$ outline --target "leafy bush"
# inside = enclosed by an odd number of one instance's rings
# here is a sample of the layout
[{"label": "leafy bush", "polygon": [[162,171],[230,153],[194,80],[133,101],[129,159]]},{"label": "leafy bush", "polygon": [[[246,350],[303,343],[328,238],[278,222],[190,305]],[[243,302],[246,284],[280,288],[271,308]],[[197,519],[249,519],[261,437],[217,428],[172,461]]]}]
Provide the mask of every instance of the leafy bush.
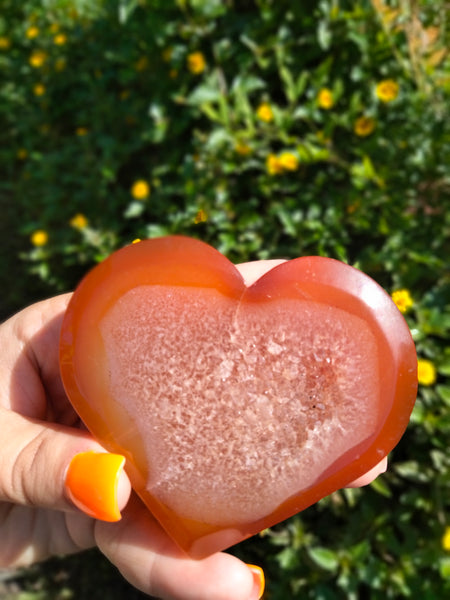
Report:
[{"label": "leafy bush", "polygon": [[361,268],[397,296],[418,347],[421,387],[410,427],[393,455],[390,471],[367,489],[340,491],[292,519],[235,548],[247,561],[263,563],[269,575],[267,598],[444,598],[450,590],[449,457],[447,451],[450,428],[450,322],[449,231],[450,154],[448,16],[444,3],[363,1],[209,0],[86,2],[4,0],[0,24],[0,65],[4,74],[0,88],[0,163],[5,173],[0,183],[4,213],[2,270],[21,274],[10,288],[11,300],[5,311],[31,300],[29,289],[41,278],[35,296],[71,289],[89,267],[132,239],[175,233],[200,237],[236,261],[317,254],[335,257]]}]

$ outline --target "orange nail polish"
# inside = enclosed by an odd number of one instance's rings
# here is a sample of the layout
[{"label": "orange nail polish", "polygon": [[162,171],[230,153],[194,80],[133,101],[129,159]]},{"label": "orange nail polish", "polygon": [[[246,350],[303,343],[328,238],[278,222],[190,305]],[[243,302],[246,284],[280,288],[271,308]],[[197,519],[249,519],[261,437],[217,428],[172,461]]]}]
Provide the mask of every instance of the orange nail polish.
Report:
[{"label": "orange nail polish", "polygon": [[90,516],[100,520],[111,522],[120,520],[121,516],[118,506],[117,495],[118,482],[126,459],[122,455],[107,453],[100,453],[92,451],[76,454],[70,463],[66,474],[65,483],[68,496],[77,507]]},{"label": "orange nail polish", "polygon": [[265,578],[263,570],[258,566],[250,564],[247,564],[247,566],[251,571],[254,577],[255,583],[258,587],[258,600],[262,598],[265,588]]}]

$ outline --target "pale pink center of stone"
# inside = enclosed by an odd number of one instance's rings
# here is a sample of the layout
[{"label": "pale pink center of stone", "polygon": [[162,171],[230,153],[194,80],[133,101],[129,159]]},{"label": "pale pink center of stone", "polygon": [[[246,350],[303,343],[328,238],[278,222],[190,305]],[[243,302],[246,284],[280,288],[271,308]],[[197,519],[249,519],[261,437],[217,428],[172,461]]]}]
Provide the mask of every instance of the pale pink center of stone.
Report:
[{"label": "pale pink center of stone", "polygon": [[263,304],[238,303],[212,290],[155,285],[138,287],[126,292],[100,323],[106,354],[111,399],[124,407],[131,421],[123,427],[133,427],[142,438],[148,462],[147,490],[182,517],[225,526],[254,521],[270,513],[289,497],[309,487],[343,454],[369,437],[377,420],[377,403],[366,399],[379,397],[379,373],[377,351],[374,335],[364,321],[337,308],[303,300],[278,300]]}]

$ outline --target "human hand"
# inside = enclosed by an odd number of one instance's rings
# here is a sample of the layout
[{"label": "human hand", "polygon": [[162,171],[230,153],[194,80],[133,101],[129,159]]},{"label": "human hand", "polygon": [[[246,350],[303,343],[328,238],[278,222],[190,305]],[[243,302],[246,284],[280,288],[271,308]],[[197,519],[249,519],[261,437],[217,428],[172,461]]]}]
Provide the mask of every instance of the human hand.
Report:
[{"label": "human hand", "polygon": [[[127,475],[117,467],[114,481],[118,479],[117,491],[113,498],[116,511],[122,511],[121,521],[109,523],[88,516],[79,510],[80,504],[65,484],[67,471],[74,457],[94,450],[89,459],[95,460],[104,450],[92,438],[81,424],[64,392],[59,373],[58,355],[59,333],[64,312],[70,298],[68,294],[36,304],[17,314],[0,327],[0,343],[4,353],[0,363],[0,436],[2,443],[0,454],[0,566],[20,566],[42,560],[54,554],[68,554],[97,545],[132,584],[146,593],[169,600],[253,600],[260,596],[262,588],[262,574],[228,554],[218,553],[202,560],[191,560],[174,544],[131,490]],[[281,261],[262,261],[238,266],[248,285]],[[369,482],[358,480],[358,486]]]}]

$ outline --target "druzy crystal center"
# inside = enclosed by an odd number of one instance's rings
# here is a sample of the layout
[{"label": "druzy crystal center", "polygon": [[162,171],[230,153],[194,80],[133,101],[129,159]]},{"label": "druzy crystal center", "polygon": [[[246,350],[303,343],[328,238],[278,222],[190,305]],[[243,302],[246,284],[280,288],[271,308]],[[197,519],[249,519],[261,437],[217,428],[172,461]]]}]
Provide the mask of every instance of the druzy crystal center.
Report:
[{"label": "druzy crystal center", "polygon": [[358,317],[335,307],[301,299],[289,299],[241,303],[216,291],[182,286],[142,285],[128,291],[111,307],[99,325],[106,353],[107,377],[112,401],[125,408],[130,427],[139,431],[148,464],[145,486],[150,494],[183,518],[223,526],[230,526],[260,519],[277,508],[285,499],[314,485],[339,458],[369,437],[378,418],[376,403],[366,403],[366,396],[379,396],[379,369],[376,340],[368,325]]}]

